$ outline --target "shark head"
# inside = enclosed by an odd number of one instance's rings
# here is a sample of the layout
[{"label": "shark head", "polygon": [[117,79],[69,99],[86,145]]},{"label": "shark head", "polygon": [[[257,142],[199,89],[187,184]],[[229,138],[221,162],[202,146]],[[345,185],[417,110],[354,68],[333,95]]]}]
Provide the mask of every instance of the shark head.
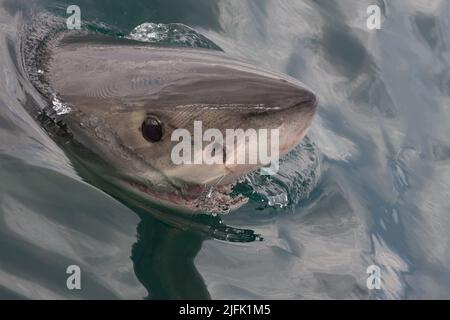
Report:
[{"label": "shark head", "polygon": [[[69,36],[61,38],[53,44],[45,66],[45,79],[60,104],[64,104],[69,112],[59,115],[76,141],[111,165],[114,176],[130,189],[155,201],[192,211],[216,211],[217,204],[238,207],[243,201],[233,201],[228,196],[231,186],[251,172],[263,168],[267,175],[276,172],[278,159],[298,144],[305,136],[313,118],[317,104],[316,96],[301,83],[287,76],[268,71],[212,50],[158,47],[127,40],[114,40],[93,35]],[[212,199],[209,206],[206,199]]]}]

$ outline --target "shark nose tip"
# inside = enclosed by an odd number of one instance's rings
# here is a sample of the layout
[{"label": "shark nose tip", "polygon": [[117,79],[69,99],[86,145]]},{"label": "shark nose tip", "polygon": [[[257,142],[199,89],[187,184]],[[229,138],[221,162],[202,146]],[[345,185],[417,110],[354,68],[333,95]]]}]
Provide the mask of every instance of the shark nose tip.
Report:
[{"label": "shark nose tip", "polygon": [[317,98],[315,94],[311,91],[306,89],[302,89],[300,92],[300,103],[303,103],[316,104],[317,100]]},{"label": "shark nose tip", "polygon": [[309,108],[307,109],[315,110],[317,106],[318,102],[317,96],[313,92],[306,89],[302,89],[299,93],[294,105],[292,106],[294,107]]}]

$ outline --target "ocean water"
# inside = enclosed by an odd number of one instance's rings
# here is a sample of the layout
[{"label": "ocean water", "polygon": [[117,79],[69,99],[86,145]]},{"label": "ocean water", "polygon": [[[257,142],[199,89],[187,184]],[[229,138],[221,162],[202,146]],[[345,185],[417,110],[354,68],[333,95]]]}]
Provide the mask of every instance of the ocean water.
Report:
[{"label": "ocean water", "polygon": [[[59,299],[306,299],[377,299],[450,298],[450,34],[450,2],[443,0],[390,1],[374,0],[224,0],[58,1],[0,0],[0,298]],[[319,108],[307,138],[283,160],[279,174],[271,179],[251,173],[237,191],[250,197],[249,203],[237,210],[219,217],[186,217],[169,224],[164,211],[154,211],[107,192],[87,179],[75,163],[28,112],[39,95],[23,74],[20,53],[20,35],[28,20],[27,12],[41,12],[65,18],[67,5],[79,5],[83,22],[104,32],[123,35],[144,41],[173,42],[189,46],[205,46],[297,78],[312,88],[319,98]],[[366,25],[368,5],[378,4],[382,13],[381,30],[369,30]],[[69,290],[66,285],[69,265],[78,265],[81,270],[81,290]],[[373,264],[381,269],[380,289],[369,290],[367,268]],[[210,229],[222,231],[222,236],[211,237]]]}]

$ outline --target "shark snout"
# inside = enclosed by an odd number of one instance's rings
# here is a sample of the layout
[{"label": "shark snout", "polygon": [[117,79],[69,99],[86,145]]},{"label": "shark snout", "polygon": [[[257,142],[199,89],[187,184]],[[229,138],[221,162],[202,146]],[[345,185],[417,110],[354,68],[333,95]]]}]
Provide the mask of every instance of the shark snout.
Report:
[{"label": "shark snout", "polygon": [[[157,98],[171,104],[177,112],[175,121],[170,125],[184,131],[192,140],[185,144],[187,152],[181,152],[184,161],[171,161],[167,175],[184,183],[203,185],[229,184],[235,182],[249,173],[263,167],[270,167],[275,174],[280,158],[301,142],[307,132],[313,118],[317,104],[316,94],[294,79],[289,79],[259,72],[253,73],[214,67],[207,67],[163,90]],[[179,142],[181,136],[177,130],[176,138],[171,146],[175,148],[169,153],[178,155],[181,148]]]},{"label": "shark snout", "polygon": [[[276,174],[279,167],[279,159],[286,154],[302,141],[308,131],[317,107],[317,99],[315,94],[309,89],[284,81],[278,81],[275,86],[271,80],[272,87],[265,85],[265,91],[253,89],[253,107],[249,106],[240,119],[230,123],[234,129],[225,130],[226,134],[222,151],[224,163],[216,168],[215,177],[210,181],[217,181],[218,177],[224,183],[229,183],[261,167],[270,168],[271,174]],[[256,91],[263,92],[262,97],[258,97]],[[213,174],[214,170],[209,171]]]}]

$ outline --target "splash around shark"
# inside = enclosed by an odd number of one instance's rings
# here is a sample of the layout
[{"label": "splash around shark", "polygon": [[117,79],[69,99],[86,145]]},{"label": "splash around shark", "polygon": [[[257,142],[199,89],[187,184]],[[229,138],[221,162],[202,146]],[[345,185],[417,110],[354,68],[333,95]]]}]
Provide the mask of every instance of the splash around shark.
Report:
[{"label": "splash around shark", "polygon": [[[48,105],[38,113],[65,130],[65,135],[79,147],[109,167],[103,172],[108,182],[158,204],[187,212],[226,212],[244,204],[247,199],[241,196],[231,197],[233,186],[251,172],[267,166],[268,162],[259,157],[251,161],[229,161],[230,157],[240,154],[246,159],[252,159],[252,148],[256,145],[272,146],[270,162],[275,162],[302,141],[312,121],[317,105],[316,96],[305,85],[285,75],[272,72],[243,61],[235,59],[220,51],[152,44],[124,38],[119,38],[84,30],[61,30],[52,34],[25,36],[22,48],[24,70],[33,85]],[[199,142],[201,146],[177,153],[183,159],[204,159],[206,149],[211,158],[225,161],[174,161],[173,156],[177,148],[176,133],[182,131],[191,137],[196,137],[196,125],[199,121],[206,128],[214,130],[215,134]],[[217,137],[224,136],[228,130],[237,130],[240,134],[233,136],[234,147],[224,148]],[[252,140],[252,133],[265,131],[278,134],[261,136],[256,140]]]}]

